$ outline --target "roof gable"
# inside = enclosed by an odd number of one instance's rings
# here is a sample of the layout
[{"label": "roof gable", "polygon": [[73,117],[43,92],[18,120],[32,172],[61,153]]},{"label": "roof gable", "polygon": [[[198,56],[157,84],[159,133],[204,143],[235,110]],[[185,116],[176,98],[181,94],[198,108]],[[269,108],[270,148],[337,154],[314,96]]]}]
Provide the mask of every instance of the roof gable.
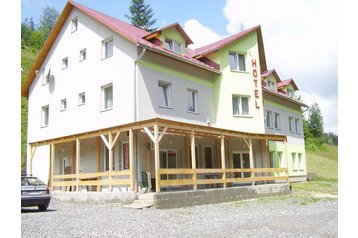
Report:
[{"label": "roof gable", "polygon": [[185,47],[186,47],[191,44],[193,44],[193,42],[191,39],[184,30],[179,24],[178,22],[171,24],[167,26],[163,27],[160,29],[145,36],[143,38],[147,40],[152,39],[152,38],[162,34],[163,32],[174,28],[183,38],[185,42]]},{"label": "roof gable", "polygon": [[299,90],[296,84],[292,78],[291,79],[287,79],[281,82],[277,85],[279,87],[277,88],[282,88],[286,87],[290,85],[294,88],[295,92],[297,90]]},{"label": "roof gable", "polygon": [[266,79],[270,77],[274,77],[277,83],[278,83],[282,82],[280,78],[275,70],[276,69],[272,69],[267,71],[266,71],[261,74],[261,77]]}]

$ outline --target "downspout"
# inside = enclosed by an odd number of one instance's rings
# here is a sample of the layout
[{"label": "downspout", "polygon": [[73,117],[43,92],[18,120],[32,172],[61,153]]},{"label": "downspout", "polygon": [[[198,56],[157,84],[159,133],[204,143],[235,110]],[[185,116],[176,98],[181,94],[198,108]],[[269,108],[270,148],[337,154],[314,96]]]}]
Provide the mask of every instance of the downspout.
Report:
[{"label": "downspout", "polygon": [[[138,85],[137,68],[137,64],[139,60],[141,60],[144,55],[146,51],[146,49],[145,47],[141,47],[144,49],[142,51],[137,57],[134,61],[134,95],[135,93],[134,98],[134,121],[137,122],[138,120]],[[136,177],[138,178],[138,134],[138,130],[136,130],[135,137],[135,158],[136,161],[135,166],[135,170],[137,175]],[[138,187],[138,180],[137,178],[135,184],[135,189],[133,190],[137,191]],[[138,42],[137,44],[137,48],[139,46]]]}]

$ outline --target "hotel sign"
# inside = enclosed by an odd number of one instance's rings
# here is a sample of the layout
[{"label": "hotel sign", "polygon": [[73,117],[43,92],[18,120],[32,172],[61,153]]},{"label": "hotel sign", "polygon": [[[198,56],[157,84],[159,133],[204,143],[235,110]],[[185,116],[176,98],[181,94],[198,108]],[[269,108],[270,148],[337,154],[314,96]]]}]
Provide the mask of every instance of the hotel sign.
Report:
[{"label": "hotel sign", "polygon": [[257,75],[258,77],[257,66],[256,59],[252,59],[252,76],[255,78],[253,79],[255,86],[254,92],[255,100],[255,105],[256,109],[260,109],[259,100],[260,99],[258,87],[258,82]]}]

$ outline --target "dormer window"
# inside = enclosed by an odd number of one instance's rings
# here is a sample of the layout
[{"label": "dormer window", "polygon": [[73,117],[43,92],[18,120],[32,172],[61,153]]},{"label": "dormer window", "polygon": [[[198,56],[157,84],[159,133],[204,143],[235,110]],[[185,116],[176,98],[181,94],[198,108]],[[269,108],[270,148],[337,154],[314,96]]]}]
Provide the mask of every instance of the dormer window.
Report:
[{"label": "dormer window", "polygon": [[181,44],[175,41],[168,39],[166,39],[164,43],[164,48],[171,51],[176,53],[178,54],[182,54],[181,49]]},{"label": "dormer window", "polygon": [[268,80],[268,88],[273,91],[276,91],[275,83],[272,81]]},{"label": "dormer window", "polygon": [[71,22],[71,32],[73,32],[77,31],[78,27],[78,17],[76,17],[72,19]]},{"label": "dormer window", "polygon": [[292,99],[294,96],[294,91],[290,89],[287,89],[287,96],[291,97]]}]

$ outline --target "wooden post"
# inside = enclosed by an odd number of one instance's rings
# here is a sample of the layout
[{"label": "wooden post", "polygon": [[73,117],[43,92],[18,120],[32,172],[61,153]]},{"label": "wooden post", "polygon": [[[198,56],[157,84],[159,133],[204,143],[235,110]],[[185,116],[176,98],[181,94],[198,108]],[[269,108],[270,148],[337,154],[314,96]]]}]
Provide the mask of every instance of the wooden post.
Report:
[{"label": "wooden post", "polygon": [[156,192],[160,192],[160,177],[159,173],[160,165],[160,159],[159,142],[159,135],[158,126],[156,123],[154,126],[154,137],[155,155],[155,169],[156,187]]},{"label": "wooden post", "polygon": [[190,153],[191,153],[189,149],[191,145],[190,144],[190,140],[188,136],[184,136],[185,152],[185,167],[190,168],[191,166],[190,157]]},{"label": "wooden post", "polygon": [[[265,141],[261,140],[260,141],[260,146],[261,162],[261,167],[263,168],[267,168],[266,165],[264,156],[264,152],[265,148],[263,142]],[[268,176],[268,173],[261,173],[265,175],[263,176]],[[264,183],[267,183],[267,181],[264,181]]]},{"label": "wooden post", "polygon": [[220,153],[221,153],[219,149],[220,145],[220,139],[215,138],[215,144],[216,152],[216,156],[217,168],[218,168],[222,167],[221,162],[221,157]]},{"label": "wooden post", "polygon": [[78,193],[79,189],[79,175],[80,159],[80,141],[77,137],[76,139],[76,190]]},{"label": "wooden post", "polygon": [[191,166],[193,170],[193,178],[194,182],[193,189],[196,190],[197,190],[197,183],[196,166],[196,161],[195,144],[195,135],[193,129],[191,132],[191,162]]},{"label": "wooden post", "polygon": [[130,187],[131,191],[137,191],[137,189],[135,185],[135,176],[134,159],[134,153],[133,136],[133,130],[131,129],[129,129],[129,159],[130,177]]},{"label": "wooden post", "polygon": [[37,146],[34,146],[34,147],[30,145],[30,154],[31,152],[30,157],[30,175],[34,174],[33,173],[33,158],[37,148]]},{"label": "wooden post", "polygon": [[109,147],[108,146],[109,156],[109,190],[112,191],[112,178],[113,162],[113,158],[112,147],[113,137],[111,132],[109,132],[108,137],[109,135],[108,139]]},{"label": "wooden post", "polygon": [[[254,165],[253,152],[252,139],[253,138],[249,137],[249,149],[250,165],[250,169],[254,169],[255,166]],[[255,173],[253,172],[251,172],[251,178],[255,177]],[[256,182],[252,181],[252,186],[256,184],[254,183]]]},{"label": "wooden post", "polygon": [[225,140],[223,134],[221,134],[221,144],[220,142],[221,146],[221,163],[223,171],[222,176],[223,181],[224,179],[223,188],[226,188],[226,171],[225,173],[226,166],[225,149]]},{"label": "wooden post", "polygon": [[[97,137],[96,140],[96,161],[97,167],[96,172],[100,172],[101,170],[100,151],[101,153],[100,142],[100,137]],[[97,185],[96,191],[99,192],[101,187],[100,185]],[[102,177],[97,177],[97,180],[100,180],[101,178]]]},{"label": "wooden post", "polygon": [[150,140],[146,140],[146,144],[148,145],[146,151],[146,162],[147,160],[146,167],[147,171],[149,171],[150,173],[151,169],[151,147],[150,149],[151,145],[151,140],[149,141]]},{"label": "wooden post", "polygon": [[[288,154],[287,145],[287,141],[282,142],[284,143],[284,147],[286,160],[286,165],[287,171],[286,172],[286,176],[289,176],[289,173],[288,168],[289,170],[288,161],[288,156],[289,158]],[[289,181],[287,178],[287,183]]]},{"label": "wooden post", "polygon": [[51,143],[50,145],[50,149],[51,153],[50,160],[51,171],[50,176],[50,185],[52,192],[53,190],[53,182],[54,168],[55,152],[55,147],[54,143]]},{"label": "wooden post", "polygon": [[75,173],[75,165],[76,161],[75,163],[76,153],[76,142],[74,141],[72,142],[71,143],[71,154],[70,161],[71,159],[70,165],[71,163],[71,169],[70,173],[73,174]]}]

